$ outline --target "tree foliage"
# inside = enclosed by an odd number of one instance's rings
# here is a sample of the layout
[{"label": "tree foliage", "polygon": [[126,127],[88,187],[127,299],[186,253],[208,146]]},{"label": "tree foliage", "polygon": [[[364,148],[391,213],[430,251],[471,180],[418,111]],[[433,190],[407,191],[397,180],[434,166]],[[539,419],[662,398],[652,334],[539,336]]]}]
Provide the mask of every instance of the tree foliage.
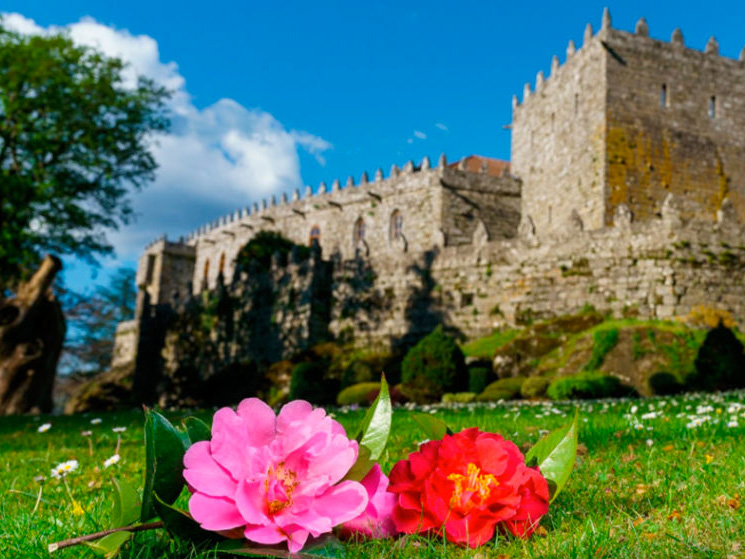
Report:
[{"label": "tree foliage", "polygon": [[119,268],[111,277],[107,286],[99,285],[92,294],[77,294],[69,292],[65,298],[66,313],[68,320],[68,338],[66,342],[62,359],[62,368],[70,372],[96,373],[107,369],[111,363],[116,327],[120,322],[133,319],[136,301],[135,272],[129,268]]},{"label": "tree foliage", "polygon": [[125,83],[122,60],[107,57],[92,48],[75,45],[67,35],[36,36],[22,35],[2,28],[0,23],[0,286],[9,287],[45,251],[74,255],[92,261],[99,255],[113,252],[104,232],[131,221],[132,209],[127,195],[130,189],[137,190],[154,178],[156,163],[150,151],[153,133],[167,130],[169,122],[164,109],[168,92],[150,80],[140,77],[135,85]]},{"label": "tree foliage", "polygon": [[310,253],[310,248],[302,245],[297,245],[283,236],[279,233],[272,231],[260,231],[245,245],[241,249],[236,259],[237,266],[242,269],[247,269],[252,262],[256,264],[260,270],[268,270],[271,266],[271,261],[274,254],[279,254],[282,262],[286,262],[293,249],[297,251],[299,260],[306,259]]}]

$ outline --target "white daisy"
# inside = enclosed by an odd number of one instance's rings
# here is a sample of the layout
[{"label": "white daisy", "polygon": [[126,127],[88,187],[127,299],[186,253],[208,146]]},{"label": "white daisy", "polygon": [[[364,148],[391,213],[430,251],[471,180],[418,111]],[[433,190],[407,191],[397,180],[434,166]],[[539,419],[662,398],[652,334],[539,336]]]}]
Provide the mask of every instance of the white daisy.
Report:
[{"label": "white daisy", "polygon": [[104,461],[104,467],[107,468],[119,462],[120,460],[120,456],[119,454],[115,454],[112,456]]},{"label": "white daisy", "polygon": [[112,428],[112,431],[115,433],[122,433],[126,431],[126,427],[122,426],[118,426],[120,427],[116,427]]},{"label": "white daisy", "polygon": [[78,460],[70,460],[65,462],[61,463],[56,466],[51,471],[51,477],[58,479],[78,469],[79,465]]},{"label": "white daisy", "polygon": [[37,432],[42,433],[47,432],[52,426],[52,424],[50,423],[44,423],[37,428]]},{"label": "white daisy", "polygon": [[98,425],[98,424],[102,423],[102,419],[100,418],[94,418],[92,419],[91,419],[90,423],[94,425]]}]

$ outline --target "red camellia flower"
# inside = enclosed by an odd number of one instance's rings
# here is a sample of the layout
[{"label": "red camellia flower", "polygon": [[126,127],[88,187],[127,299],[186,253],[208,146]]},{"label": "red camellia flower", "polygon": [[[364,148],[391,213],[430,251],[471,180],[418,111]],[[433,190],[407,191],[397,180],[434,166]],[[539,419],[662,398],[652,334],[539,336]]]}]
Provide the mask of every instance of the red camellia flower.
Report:
[{"label": "red camellia flower", "polygon": [[469,428],[451,436],[447,435],[440,441],[432,441],[424,444],[406,460],[399,461],[391,471],[389,491],[397,495],[397,502],[393,514],[393,520],[399,532],[412,533],[435,532],[456,543],[477,547],[492,539],[497,528],[520,537],[528,537],[533,533],[541,516],[547,512],[549,496],[547,481],[536,468],[527,467],[523,456],[516,445],[496,434],[482,432],[477,428]]}]

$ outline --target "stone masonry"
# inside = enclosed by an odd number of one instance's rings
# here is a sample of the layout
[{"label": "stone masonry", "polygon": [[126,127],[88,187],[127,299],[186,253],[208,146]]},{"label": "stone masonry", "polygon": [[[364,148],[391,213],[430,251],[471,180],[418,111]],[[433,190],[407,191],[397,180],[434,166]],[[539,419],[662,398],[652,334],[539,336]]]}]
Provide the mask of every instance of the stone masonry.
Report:
[{"label": "stone masonry", "polygon": [[[554,57],[548,78],[539,72],[534,88],[526,84],[522,101],[513,98],[512,163],[474,156],[449,164],[443,155],[435,165],[427,159],[382,173],[327,185],[251,205],[202,227],[175,243],[162,237],[146,248],[139,262],[137,278],[140,295],[136,320],[118,328],[115,355],[117,365],[135,361],[154,309],[162,313],[199,294],[217,289],[222,279],[229,293],[245,293],[246,272],[235,273],[235,258],[241,248],[260,231],[276,231],[298,244],[318,243],[330,285],[322,293],[325,324],[312,328],[336,336],[351,333],[359,343],[396,343],[421,336],[441,322],[471,338],[499,327],[577,310],[588,304],[615,314],[662,318],[684,315],[700,304],[730,312],[741,325],[745,324],[745,242],[742,225],[745,221],[745,48],[738,61],[722,57],[713,38],[703,52],[686,47],[678,29],[669,42],[651,38],[645,20],[639,20],[634,33],[613,29],[607,9],[597,34],[588,23],[581,49],[570,42],[564,64]],[[312,341],[313,336],[283,335],[281,331],[310,332],[307,305],[295,312],[285,296],[283,306],[268,310],[278,343],[275,355],[281,357]],[[290,286],[297,266],[272,273]]]}]

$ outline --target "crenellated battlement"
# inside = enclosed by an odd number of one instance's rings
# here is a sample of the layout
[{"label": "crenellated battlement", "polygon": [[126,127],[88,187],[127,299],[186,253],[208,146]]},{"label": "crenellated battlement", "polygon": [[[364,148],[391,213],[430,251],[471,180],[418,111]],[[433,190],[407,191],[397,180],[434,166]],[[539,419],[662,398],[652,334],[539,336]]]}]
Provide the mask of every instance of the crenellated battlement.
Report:
[{"label": "crenellated battlement", "polygon": [[[517,96],[513,96],[513,109],[521,106],[559,74],[575,55],[581,56],[594,41],[601,44],[615,34],[622,34],[637,40],[655,42],[659,47],[671,49],[683,49],[691,54],[710,57],[715,57],[734,71],[745,71],[745,45],[741,51],[737,59],[726,57],[720,54],[718,42],[714,36],[710,37],[703,49],[698,49],[685,45],[683,33],[680,28],[676,28],[668,41],[650,37],[649,26],[644,17],[637,21],[633,33],[613,28],[609,8],[603,10],[601,28],[596,34],[591,23],[587,23],[583,36],[583,44],[578,50],[573,40],[569,40],[564,64],[560,63],[559,57],[555,55],[551,58],[550,75],[546,77],[542,69],[537,72],[532,89],[530,83],[526,82],[523,88],[522,101],[518,100]],[[606,49],[610,46],[605,44]]]},{"label": "crenellated battlement", "polygon": [[[260,231],[276,231],[299,244],[319,243],[326,254],[336,254],[343,258],[351,258],[358,254],[382,258],[395,258],[410,251],[421,251],[438,245],[470,243],[477,228],[490,238],[516,236],[519,220],[520,184],[509,172],[509,163],[472,156],[450,164],[443,153],[434,167],[427,156],[417,165],[411,159],[401,167],[393,164],[387,178],[379,167],[371,181],[365,171],[357,183],[352,175],[345,181],[334,179],[330,187],[323,181],[315,191],[307,186],[303,196],[298,188],[290,195],[272,196],[243,207],[203,225],[178,241],[194,253],[193,292],[214,286],[220,275],[230,281],[234,272],[234,261],[241,247]],[[165,250],[166,239],[164,235],[146,247],[146,254],[156,255]]]},{"label": "crenellated battlement", "polygon": [[[406,176],[429,172],[443,173],[452,172],[453,166],[461,171],[489,174],[488,167],[480,166],[478,170],[464,167],[459,161],[449,167],[446,154],[441,154],[435,167],[432,167],[429,156],[425,156],[417,166],[411,159],[400,168],[393,164],[387,177],[379,166],[370,182],[367,171],[362,172],[358,184],[353,176],[349,176],[343,186],[338,178],[333,180],[329,189],[325,181],[320,183],[315,193],[311,186],[306,186],[301,195],[301,189],[295,189],[290,197],[285,193],[281,194],[278,201],[275,195],[252,203],[213,220],[179,238],[177,242],[193,245],[206,241],[215,241],[214,237],[237,228],[253,228],[262,221],[270,221],[288,212],[297,213],[310,205],[323,203],[342,204],[355,201],[354,195],[365,193],[372,197],[395,193],[401,182]],[[160,242],[168,239],[165,234],[151,241],[146,247],[146,251]],[[498,174],[509,177],[508,166]]]},{"label": "crenellated battlement", "polygon": [[[348,195],[360,188],[369,188],[374,185],[386,188],[391,186],[391,181],[399,178],[403,175],[432,170],[429,157],[425,156],[417,167],[410,159],[400,170],[394,163],[386,179],[381,167],[377,169],[371,183],[365,170],[361,175],[359,183],[355,183],[354,176],[349,176],[342,187],[339,179],[333,179],[330,189],[325,182],[321,182],[315,192],[310,186],[306,186],[302,195],[300,189],[295,189],[289,198],[286,193],[282,193],[278,202],[274,194],[268,199],[262,199],[218,218],[196,229],[185,236],[180,242],[193,243],[198,242],[200,238],[208,236],[215,231],[237,223],[248,222],[253,218],[263,216],[271,218],[275,208],[286,207],[290,209],[304,205],[311,200],[324,200],[323,196],[327,196],[342,193]],[[439,159],[438,165],[435,169],[447,167],[446,155],[442,154]],[[165,234],[151,242],[147,248],[159,241],[165,239]]]}]

